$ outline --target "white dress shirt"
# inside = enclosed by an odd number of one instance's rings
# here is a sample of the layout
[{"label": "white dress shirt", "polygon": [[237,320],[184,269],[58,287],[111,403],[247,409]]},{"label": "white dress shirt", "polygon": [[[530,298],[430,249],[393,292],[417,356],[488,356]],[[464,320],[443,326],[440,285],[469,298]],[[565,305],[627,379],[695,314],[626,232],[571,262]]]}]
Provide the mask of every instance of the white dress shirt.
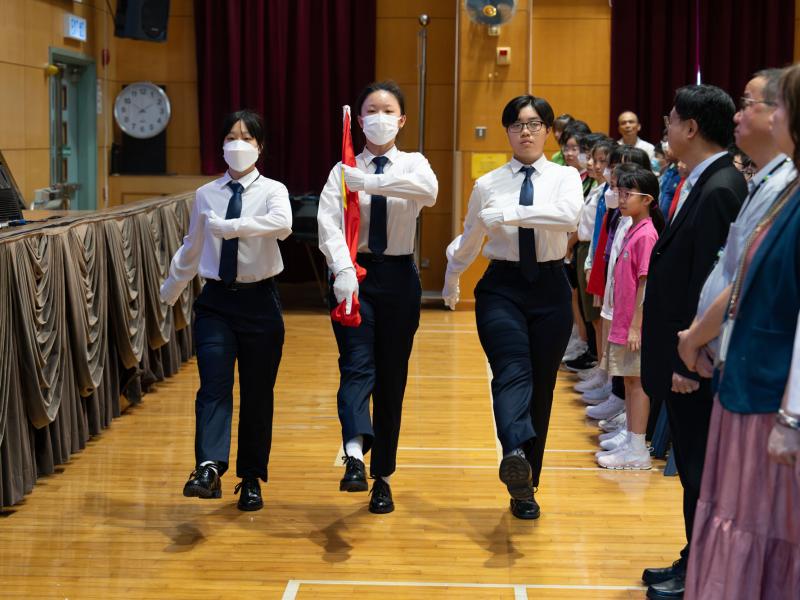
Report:
[{"label": "white dress shirt", "polygon": [[[533,163],[534,171],[531,177],[533,188],[533,205],[524,207],[519,204],[521,189],[525,176],[521,170],[525,165],[515,159],[477,179],[470,197],[463,233],[454,239],[447,248],[448,273],[461,273],[471,264],[480,251],[484,238],[488,235],[489,240],[483,248],[483,255],[489,259],[519,261],[519,227],[534,228],[537,261],[542,262],[563,259],[566,253],[569,234],[576,231],[584,198],[580,176],[575,168],[551,163],[544,155]],[[487,231],[479,217],[479,213],[486,208],[503,209],[503,224]]]},{"label": "white dress shirt", "polygon": [[[794,165],[784,154],[779,154],[759,171],[748,183],[749,194],[735,220],[730,226],[725,246],[711,272],[705,282],[698,301],[697,318],[702,317],[717,297],[733,282],[742,254],[746,247],[747,240],[768,210],[780,196],[782,191],[792,182],[797,175]],[[707,344],[715,353],[719,353],[720,341],[718,337]]]},{"label": "white dress shirt", "polygon": [[704,171],[714,162],[718,159],[726,155],[728,151],[721,151],[707,158],[697,165],[687,177],[682,189],[676,209],[672,219],[674,221],[684,204],[694,186]]},{"label": "white dress shirt", "polygon": [[577,231],[578,240],[582,242],[591,242],[593,236],[595,224],[597,207],[600,196],[605,188],[605,185],[597,185],[589,194],[586,199],[582,209]]},{"label": "white dress shirt", "polygon": [[607,270],[607,278],[601,313],[601,318],[611,321],[613,320],[613,291],[614,285],[613,274],[625,237],[632,225],[632,218],[628,216],[621,216],[618,222],[611,248]]},{"label": "white dress shirt", "polygon": [[[253,282],[275,276],[284,269],[277,241],[287,238],[291,234],[292,215],[287,188],[280,182],[266,178],[255,169],[238,181],[243,187],[241,217],[228,221],[239,239],[238,247],[237,282]],[[232,179],[227,172],[224,176],[201,187],[197,191],[191,213],[189,230],[171,262],[168,279],[162,285],[162,297],[175,299],[191,279],[198,273],[204,278],[219,280],[219,267],[222,239],[213,236],[206,227],[211,211],[224,220],[233,191],[227,185]]]},{"label": "white dress shirt", "polygon": [[[650,159],[655,158],[655,149],[654,145],[638,137],[634,147],[644,150],[648,155]],[[625,143],[623,139],[619,139],[617,143],[624,145]]]},{"label": "white dress shirt", "polygon": [[[422,154],[402,152],[394,146],[384,155],[388,160],[382,174],[375,174],[376,166],[372,161],[376,156],[366,149],[356,157],[356,167],[366,173],[364,191],[359,193],[360,219],[358,252],[370,253],[368,245],[371,202],[371,195],[384,195],[387,200],[387,246],[384,255],[408,255],[414,252],[417,217],[423,207],[435,205],[438,192],[438,181],[426,158]],[[343,215],[341,162],[337,164],[331,171],[321,194],[317,216],[320,248],[332,273],[337,274],[344,268],[353,267],[343,231]]]}]

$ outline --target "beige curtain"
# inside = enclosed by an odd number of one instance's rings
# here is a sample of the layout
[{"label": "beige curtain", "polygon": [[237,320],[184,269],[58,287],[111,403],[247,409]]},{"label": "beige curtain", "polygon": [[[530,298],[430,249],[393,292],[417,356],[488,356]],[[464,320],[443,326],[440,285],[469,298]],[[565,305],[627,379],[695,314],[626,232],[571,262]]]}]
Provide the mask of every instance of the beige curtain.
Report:
[{"label": "beige curtain", "polygon": [[170,260],[188,228],[192,194],[140,202],[84,217],[64,217],[18,229],[0,229],[0,507],[16,504],[31,490],[38,476],[49,474],[120,414],[120,395],[136,404],[153,383],[174,374],[193,353],[190,310],[201,285],[197,277],[172,309],[159,301],[159,286],[167,274]]}]

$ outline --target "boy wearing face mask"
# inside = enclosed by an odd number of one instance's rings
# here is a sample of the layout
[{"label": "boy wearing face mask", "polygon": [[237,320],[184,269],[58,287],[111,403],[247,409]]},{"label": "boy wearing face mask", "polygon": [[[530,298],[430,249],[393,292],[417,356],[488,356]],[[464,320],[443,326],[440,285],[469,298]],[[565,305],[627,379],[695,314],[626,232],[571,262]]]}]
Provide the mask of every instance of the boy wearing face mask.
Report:
[{"label": "boy wearing face mask", "polygon": [[196,193],[187,234],[172,260],[168,277],[161,287],[161,299],[170,306],[177,302],[187,284],[199,273],[207,281],[194,305],[194,329],[200,385],[196,398],[195,468],[184,487],[184,497],[221,498],[221,477],[228,469],[233,401],[234,365],[238,360],[240,394],[240,410],[236,473],[241,479],[234,492],[241,493],[237,508],[246,511],[258,510],[263,507],[259,479],[266,482],[272,432],[273,392],[284,342],[284,325],[274,277],[284,269],[277,242],[291,234],[292,216],[287,189],[283,184],[260,175],[255,165],[264,144],[264,128],[260,115],[243,109],[226,116],[223,126],[223,156],[229,168],[222,177],[199,188]]},{"label": "boy wearing face mask", "polygon": [[[332,170],[321,195],[318,213],[319,243],[333,277],[330,298],[331,309],[345,301],[345,313],[351,314],[353,294],[357,295],[360,306],[361,324],[356,327],[345,326],[334,320],[332,324],[339,350],[340,383],[337,400],[343,438],[345,473],[340,482],[340,491],[355,492],[368,490],[364,454],[371,449],[370,474],[374,481],[368,510],[380,514],[392,512],[394,507],[389,480],[395,469],[403,400],[410,355],[420,316],[421,286],[413,255],[417,218],[422,208],[435,205],[439,182],[423,154],[402,152],[395,145],[396,137],[406,121],[403,93],[393,81],[371,83],[361,93],[354,107],[367,141],[365,149],[356,158],[356,168],[338,163]],[[366,269],[366,276],[359,283],[343,230],[342,175],[349,191],[359,191],[360,220],[357,263]],[[370,396],[373,407],[372,419],[370,413]]]}]

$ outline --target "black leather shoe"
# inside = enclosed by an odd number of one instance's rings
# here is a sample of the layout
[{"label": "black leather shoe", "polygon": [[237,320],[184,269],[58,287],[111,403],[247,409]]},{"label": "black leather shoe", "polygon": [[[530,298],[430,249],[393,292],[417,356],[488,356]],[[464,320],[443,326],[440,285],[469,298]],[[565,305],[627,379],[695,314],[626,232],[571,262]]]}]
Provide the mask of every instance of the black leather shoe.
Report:
[{"label": "black leather shoe", "polygon": [[673,563],[670,567],[662,568],[648,568],[643,571],[642,580],[646,585],[651,585],[664,582],[674,578],[679,575],[685,574],[685,565],[683,559],[679,559]]},{"label": "black leather shoe", "polygon": [[345,473],[340,482],[340,491],[353,492],[361,492],[369,490],[366,478],[365,466],[364,462],[357,458],[348,456],[342,457],[345,465]]},{"label": "black leather shoe", "polygon": [[210,465],[205,465],[196,467],[183,489],[183,495],[187,497],[197,497],[206,499],[213,498],[221,498],[221,483],[217,470]]},{"label": "black leather shoe", "polygon": [[385,514],[390,513],[395,509],[389,484],[380,477],[376,478],[371,491],[371,497],[369,505],[369,511],[376,514]]},{"label": "black leather shoe", "polygon": [[533,499],[532,475],[531,468],[522,450],[518,448],[506,455],[501,461],[499,471],[499,476],[502,482],[506,484],[509,493],[513,499],[523,501],[529,501]]},{"label": "black leather shoe", "polygon": [[685,589],[685,575],[681,574],[666,581],[652,585],[648,588],[646,596],[649,600],[673,600],[683,598]]},{"label": "black leather shoe", "polygon": [[540,518],[540,507],[533,497],[529,500],[517,500],[512,498],[510,501],[511,512],[516,518],[526,520],[534,520]]},{"label": "black leather shoe", "polygon": [[254,511],[259,510],[263,507],[263,503],[260,486],[258,479],[251,477],[245,477],[240,483],[235,486],[234,493],[241,493],[237,506],[239,510],[246,511]]}]

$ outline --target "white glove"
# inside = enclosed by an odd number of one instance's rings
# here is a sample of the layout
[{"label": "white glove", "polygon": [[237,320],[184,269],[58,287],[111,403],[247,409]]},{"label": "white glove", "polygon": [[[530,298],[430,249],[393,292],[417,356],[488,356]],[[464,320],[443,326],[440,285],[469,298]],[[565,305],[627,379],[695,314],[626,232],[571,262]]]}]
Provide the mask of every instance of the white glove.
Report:
[{"label": "white glove", "polygon": [[366,173],[357,168],[342,164],[342,167],[344,171],[344,180],[349,191],[365,191],[365,179]]},{"label": "white glove", "polygon": [[207,222],[208,231],[215,237],[225,239],[229,239],[238,237],[235,228],[236,219],[224,219],[218,216],[215,212],[211,211],[208,215],[208,224]]},{"label": "white glove", "polygon": [[503,210],[494,208],[485,208],[479,213],[479,217],[485,227],[490,230],[503,224],[504,220]]},{"label": "white glove", "polygon": [[172,306],[175,304],[181,295],[183,290],[183,286],[179,285],[173,280],[168,278],[160,287],[160,298],[166,305]]},{"label": "white glove", "polygon": [[334,294],[338,305],[345,301],[345,313],[349,315],[351,312],[353,295],[358,293],[359,286],[354,267],[346,267],[339,272],[335,277],[333,287]]},{"label": "white glove", "polygon": [[459,275],[448,271],[445,276],[445,280],[444,287],[442,291],[442,295],[445,305],[452,310],[455,310],[457,304],[460,298]]}]

